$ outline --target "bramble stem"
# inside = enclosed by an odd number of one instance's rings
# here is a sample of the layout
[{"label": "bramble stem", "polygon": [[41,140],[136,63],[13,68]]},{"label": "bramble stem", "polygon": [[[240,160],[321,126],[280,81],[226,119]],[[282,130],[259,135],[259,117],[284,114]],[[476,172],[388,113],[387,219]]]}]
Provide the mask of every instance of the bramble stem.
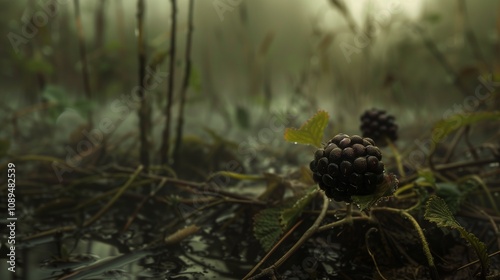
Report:
[{"label": "bramble stem", "polygon": [[386,139],[385,139],[393,154],[397,165],[398,171],[401,177],[406,177],[406,175],[403,167],[401,155],[398,150],[396,146],[394,144],[390,139],[386,137]]},{"label": "bramble stem", "polygon": [[410,221],[416,230],[419,237],[422,243],[422,247],[425,255],[427,259],[431,272],[431,278],[434,280],[439,279],[439,275],[438,275],[430,249],[427,241],[422,229],[418,223],[411,214],[404,210],[386,207],[373,209],[378,211],[380,210],[399,214]]},{"label": "bramble stem", "polygon": [[262,276],[269,274],[269,272],[277,268],[281,265],[290,257],[291,257],[294,252],[302,246],[304,242],[308,240],[311,236],[319,230],[319,226],[323,220],[326,214],[328,208],[329,200],[324,193],[325,192],[321,192],[323,199],[323,204],[320,213],[317,218],[313,224],[302,236],[294,245],[291,249],[290,249],[277,261],[272,265],[262,271],[262,272],[251,278],[247,278],[251,275],[250,273],[243,279],[258,279]]}]

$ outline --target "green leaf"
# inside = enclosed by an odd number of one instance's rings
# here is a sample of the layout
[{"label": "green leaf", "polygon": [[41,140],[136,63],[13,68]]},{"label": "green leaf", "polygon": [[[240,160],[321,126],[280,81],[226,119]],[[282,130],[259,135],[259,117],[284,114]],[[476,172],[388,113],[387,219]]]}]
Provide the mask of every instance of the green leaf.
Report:
[{"label": "green leaf", "polygon": [[441,198],[437,196],[431,196],[427,203],[426,207],[426,211],[424,215],[424,218],[430,221],[435,223],[441,227],[446,227],[450,228],[457,229],[461,228],[460,224],[456,221],[452,213],[449,209],[445,201]]},{"label": "green leaf", "polygon": [[70,104],[67,93],[60,87],[51,85],[48,85],[44,90],[42,93],[42,98],[48,102],[53,103],[59,104],[63,106],[69,106]]},{"label": "green leaf", "polygon": [[482,272],[484,276],[485,276],[489,266],[489,260],[487,250],[485,244],[479,240],[476,236],[468,232],[457,222],[452,213],[443,199],[437,196],[431,196],[427,203],[424,218],[430,221],[435,223],[441,227],[445,227],[458,230],[463,238],[468,241],[473,248],[476,252],[480,261],[482,268]]},{"label": "green leaf", "polygon": [[280,236],[292,226],[301,214],[303,210],[317,193],[318,191],[316,186],[314,186],[304,195],[299,195],[290,199],[280,206],[272,208],[264,209],[254,216],[254,235],[260,242],[264,250],[269,251],[275,243],[279,240]]},{"label": "green leaf", "polygon": [[422,182],[426,182],[430,184],[430,186],[434,186],[436,181],[434,175],[432,171],[428,169],[423,169],[425,170],[419,170],[418,172],[418,176],[419,178],[415,181],[419,182],[419,185]]},{"label": "green leaf", "polygon": [[312,199],[318,192],[318,187],[314,186],[307,192],[305,196],[302,197],[295,202],[292,207],[284,209],[281,213],[280,223],[283,228],[287,228],[292,225],[301,214],[305,207],[309,204]]},{"label": "green leaf", "polygon": [[311,118],[303,124],[299,129],[291,128],[287,128],[285,131],[284,137],[286,141],[291,142],[309,145],[313,145],[317,147],[322,147],[321,142],[323,137],[324,131],[328,123],[329,116],[327,112],[320,110]]},{"label": "green leaf", "polygon": [[395,175],[391,173],[392,174],[384,175],[384,182],[378,185],[374,193],[370,195],[358,196],[353,196],[351,197],[354,203],[362,210],[367,209],[374,205],[383,197],[391,196],[394,193],[398,186],[399,181],[397,179]]},{"label": "green leaf", "polygon": [[436,194],[443,199],[444,199],[450,210],[454,215],[459,209],[460,205],[464,202],[468,195],[479,187],[477,182],[473,180],[467,180],[458,184],[452,183],[438,183],[437,186]]},{"label": "green leaf", "polygon": [[489,120],[500,120],[500,111],[496,111],[492,112],[482,112],[463,114],[457,114],[450,117],[446,119],[440,121],[435,124],[432,133],[432,152],[435,148],[436,144],[441,142],[444,138],[452,132],[460,128],[480,121]]},{"label": "green leaf", "polygon": [[254,220],[254,235],[260,242],[264,250],[269,251],[275,243],[276,243],[283,232],[280,222],[281,210],[277,208],[268,208],[270,209],[265,209],[255,215]]}]

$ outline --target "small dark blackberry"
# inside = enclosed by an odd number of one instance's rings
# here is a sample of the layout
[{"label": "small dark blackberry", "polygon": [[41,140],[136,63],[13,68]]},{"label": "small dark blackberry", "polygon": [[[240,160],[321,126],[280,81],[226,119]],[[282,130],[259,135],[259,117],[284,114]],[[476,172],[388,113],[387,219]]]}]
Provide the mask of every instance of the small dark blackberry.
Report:
[{"label": "small dark blackberry", "polygon": [[397,133],[398,127],[395,123],[395,117],[391,115],[387,114],[385,110],[380,110],[373,108],[373,109],[365,111],[361,117],[361,124],[360,128],[362,132],[363,137],[370,137],[381,146],[385,146],[386,142],[385,137],[386,137],[392,141],[396,141],[398,137]]},{"label": "small dark blackberry", "polygon": [[315,152],[314,159],[310,164],[310,168],[313,173],[313,178],[328,197],[338,201],[352,202],[351,196],[374,194],[377,185],[384,181],[384,166],[380,149],[376,146],[374,141],[370,138],[363,138],[357,135],[349,136],[345,134],[339,134],[334,137],[325,145],[324,149],[320,149]]}]

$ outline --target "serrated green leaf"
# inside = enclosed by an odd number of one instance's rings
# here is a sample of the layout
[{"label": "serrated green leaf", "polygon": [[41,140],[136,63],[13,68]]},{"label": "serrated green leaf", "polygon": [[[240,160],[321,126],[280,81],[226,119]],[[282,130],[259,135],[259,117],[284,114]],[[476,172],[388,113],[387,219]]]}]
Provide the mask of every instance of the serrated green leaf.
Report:
[{"label": "serrated green leaf", "polygon": [[303,210],[310,202],[317,192],[317,187],[313,186],[305,195],[300,195],[292,198],[284,203],[283,205],[273,208],[264,209],[254,216],[254,235],[260,242],[264,250],[269,251],[275,243],[279,240],[280,236],[292,226]]},{"label": "serrated green leaf", "polygon": [[290,142],[316,146],[317,147],[322,147],[321,142],[323,138],[324,130],[328,123],[329,116],[327,112],[320,110],[311,118],[303,124],[299,129],[291,128],[287,128],[285,131],[284,137],[286,141]]},{"label": "serrated green leaf", "polygon": [[292,225],[301,214],[304,208],[309,204],[312,199],[317,193],[318,190],[316,186],[314,186],[302,197],[295,202],[292,207],[284,209],[281,213],[280,223],[283,228],[287,228]]},{"label": "serrated green leaf", "polygon": [[254,218],[254,235],[260,242],[264,250],[269,251],[283,233],[283,230],[280,224],[281,209],[277,208],[268,208],[270,209],[265,209],[256,214]]},{"label": "serrated green leaf", "polygon": [[424,218],[430,221],[435,223],[441,227],[447,227],[455,229],[461,228],[460,224],[456,221],[452,213],[449,209],[445,201],[441,198],[437,196],[432,196],[428,201],[426,206],[426,210],[424,216]]},{"label": "serrated green leaf", "polygon": [[432,150],[434,150],[436,143],[440,143],[444,138],[452,132],[460,128],[480,121],[489,120],[500,120],[500,111],[496,111],[494,112],[482,112],[463,114],[457,114],[445,119],[440,121],[435,124],[432,133],[432,140],[433,145]]},{"label": "serrated green leaf", "polygon": [[354,203],[362,210],[369,208],[375,204],[383,197],[391,196],[397,188],[399,182],[394,174],[389,174],[384,176],[384,182],[377,186],[375,191],[372,195],[354,196],[351,197]]},{"label": "serrated green leaf", "polygon": [[449,209],[445,201],[441,198],[437,196],[432,196],[428,201],[426,207],[424,218],[430,221],[435,223],[441,227],[445,227],[455,229],[459,231],[461,235],[461,237],[468,241],[475,251],[479,259],[482,266],[482,271],[483,275],[486,275],[486,272],[489,266],[489,259],[487,251],[486,245],[482,242],[473,234],[467,231],[457,222],[452,213]]}]

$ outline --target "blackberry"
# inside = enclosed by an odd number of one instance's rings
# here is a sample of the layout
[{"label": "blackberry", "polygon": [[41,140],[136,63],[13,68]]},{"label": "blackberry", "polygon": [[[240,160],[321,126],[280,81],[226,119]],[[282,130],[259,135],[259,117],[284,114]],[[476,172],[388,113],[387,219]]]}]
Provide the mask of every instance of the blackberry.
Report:
[{"label": "blackberry", "polygon": [[384,181],[384,166],[380,149],[376,146],[374,140],[356,135],[351,136],[344,134],[338,134],[329,141],[323,148],[316,151],[314,155],[314,159],[310,164],[310,168],[313,173],[313,179],[325,193],[328,197],[338,201],[352,202],[351,196],[374,194],[376,186]]},{"label": "blackberry", "polygon": [[386,145],[385,136],[392,141],[396,141],[398,137],[397,133],[398,127],[395,123],[395,117],[391,115],[387,114],[385,110],[380,110],[373,108],[373,109],[365,111],[361,117],[361,124],[360,128],[362,132],[363,137],[369,137],[373,139],[378,143],[384,146]]}]

